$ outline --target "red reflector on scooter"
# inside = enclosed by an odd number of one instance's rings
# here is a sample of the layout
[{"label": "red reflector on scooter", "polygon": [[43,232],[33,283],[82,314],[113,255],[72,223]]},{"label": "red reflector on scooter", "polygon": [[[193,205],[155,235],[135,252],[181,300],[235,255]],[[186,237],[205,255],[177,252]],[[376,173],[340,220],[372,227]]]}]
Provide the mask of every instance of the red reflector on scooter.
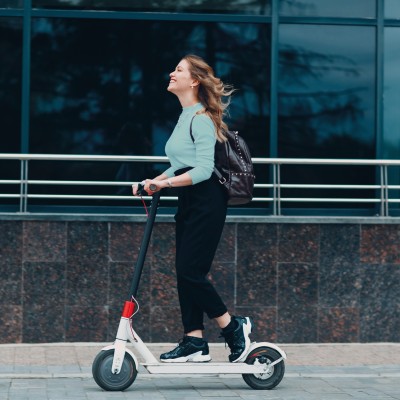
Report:
[{"label": "red reflector on scooter", "polygon": [[131,318],[134,313],[135,307],[135,303],[131,301],[125,301],[122,313],[122,317],[127,318]]}]

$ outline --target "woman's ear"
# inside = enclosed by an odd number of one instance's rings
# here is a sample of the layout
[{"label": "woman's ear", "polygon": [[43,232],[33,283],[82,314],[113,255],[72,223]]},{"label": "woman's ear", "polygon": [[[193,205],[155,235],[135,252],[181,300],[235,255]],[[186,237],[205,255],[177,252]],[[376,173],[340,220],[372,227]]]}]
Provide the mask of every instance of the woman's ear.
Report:
[{"label": "woman's ear", "polygon": [[200,82],[197,80],[192,80],[191,85],[189,85],[193,88],[199,85]]}]

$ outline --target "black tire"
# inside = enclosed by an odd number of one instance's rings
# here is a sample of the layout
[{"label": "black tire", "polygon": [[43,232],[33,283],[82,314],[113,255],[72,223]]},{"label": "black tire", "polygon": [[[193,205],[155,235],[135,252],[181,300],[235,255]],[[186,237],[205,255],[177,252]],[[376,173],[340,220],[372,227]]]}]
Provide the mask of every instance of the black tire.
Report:
[{"label": "black tire", "polygon": [[[284,360],[281,360],[280,362],[274,365],[268,373],[262,374],[242,374],[244,381],[252,388],[258,390],[270,390],[277,386],[283,378],[285,371],[285,367]],[[282,357],[277,351],[269,347],[262,346],[257,348],[256,348],[249,353],[245,361],[248,364],[262,363],[266,364],[270,364]]]},{"label": "black tire", "polygon": [[92,372],[95,382],[103,389],[107,391],[122,391],[130,387],[135,380],[137,375],[137,366],[134,360],[130,354],[126,352],[121,368],[120,374],[113,374],[111,370],[112,368],[114,353],[114,349],[101,351],[96,357],[92,365]]}]

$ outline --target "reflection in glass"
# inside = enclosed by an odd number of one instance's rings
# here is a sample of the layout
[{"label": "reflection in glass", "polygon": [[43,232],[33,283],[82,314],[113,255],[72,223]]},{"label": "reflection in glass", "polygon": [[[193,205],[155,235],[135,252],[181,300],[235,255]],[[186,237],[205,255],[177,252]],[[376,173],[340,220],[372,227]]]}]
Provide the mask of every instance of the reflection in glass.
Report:
[{"label": "reflection in glass", "polygon": [[390,159],[400,159],[400,117],[399,113],[400,95],[400,77],[399,73],[400,57],[400,28],[386,28],[384,36],[385,40],[384,63],[384,150],[384,157]]},{"label": "reflection in glass", "polygon": [[[391,159],[400,160],[400,116],[399,112],[400,96],[400,77],[399,73],[400,53],[400,28],[386,28],[384,36],[385,40],[384,63],[384,119],[383,146],[383,157],[387,159]],[[400,168],[390,168],[389,171],[390,184],[400,185]],[[392,197],[399,198],[400,194],[396,189],[390,191]]]},{"label": "reflection in glass", "polygon": [[[22,59],[22,20],[18,18],[5,18],[0,18],[0,108],[1,112],[0,129],[0,153],[19,153],[21,149],[20,147],[21,127],[20,123],[21,119],[21,81]],[[19,179],[19,163],[14,161],[2,160],[0,163],[0,179]],[[12,195],[19,193],[19,185],[8,185],[0,184],[0,193]],[[11,198],[3,199],[0,198],[0,205],[6,204],[15,207],[19,205],[19,200]]]},{"label": "reflection in glass", "polygon": [[279,0],[279,11],[281,16],[298,16],[319,17],[368,18],[375,17],[375,0],[334,0],[336,1],[328,0]]},{"label": "reflection in glass", "polygon": [[[157,155],[164,155],[164,147],[180,113],[180,105],[175,97],[166,91],[169,75],[184,54],[193,53],[203,56],[214,68],[223,81],[233,84],[238,90],[233,99],[230,110],[229,126],[245,135],[254,156],[264,156],[268,155],[269,97],[269,26],[260,24],[130,21],[57,19],[35,18],[32,24],[32,52],[30,152],[80,154]],[[100,171],[87,163],[82,165],[78,176],[98,178],[105,180],[137,181],[158,172],[149,169],[150,164],[104,165],[105,170]],[[32,174],[44,174],[53,179],[66,178],[75,179],[77,171],[66,168],[32,168]]]},{"label": "reflection in glass", "polygon": [[1,116],[0,139],[0,153],[16,153],[20,152],[20,133],[21,127],[20,123],[21,117],[21,82],[22,60],[22,20],[19,18],[5,18],[0,18],[0,104]]},{"label": "reflection in glass", "polygon": [[397,0],[385,0],[385,18],[394,19],[400,19],[400,2]]},{"label": "reflection in glass", "polygon": [[[280,29],[279,78],[279,124],[278,157],[317,158],[375,158],[375,107],[374,86],[375,78],[374,49],[374,28],[367,27],[282,25]],[[353,168],[348,173],[338,174],[331,169],[329,173],[327,169],[315,168],[312,174],[300,167],[288,175],[294,181],[286,183],[371,183],[374,178],[373,172],[366,174],[365,169]]]},{"label": "reflection in glass", "polygon": [[159,12],[185,12],[208,13],[226,13],[260,15],[266,15],[270,14],[271,8],[271,0],[198,0],[196,1],[188,0],[96,0],[32,0],[33,7],[40,8],[86,9],[89,10],[124,10],[146,12],[146,11]]}]

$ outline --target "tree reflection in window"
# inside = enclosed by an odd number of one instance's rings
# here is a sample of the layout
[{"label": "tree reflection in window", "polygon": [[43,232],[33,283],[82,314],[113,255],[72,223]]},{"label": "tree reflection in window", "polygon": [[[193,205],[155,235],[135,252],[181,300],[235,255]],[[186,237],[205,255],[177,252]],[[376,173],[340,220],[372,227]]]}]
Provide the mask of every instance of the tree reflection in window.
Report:
[{"label": "tree reflection in window", "polygon": [[[278,156],[283,157],[310,158],[375,158],[374,81],[375,74],[374,57],[374,29],[367,27],[350,27],[281,25],[280,38],[281,38],[279,64],[279,123]],[[374,179],[374,172],[363,167],[351,168],[325,167],[321,168],[300,166],[296,168],[285,168],[283,175],[290,176],[291,182],[312,183],[372,183]],[[363,192],[356,195],[362,197]]]},{"label": "tree reflection in window", "polygon": [[353,17],[357,18],[366,17],[375,17],[376,0],[334,0],[336,1],[328,0],[279,0],[279,11],[280,15],[285,16],[329,17],[334,17],[349,18]]},{"label": "tree reflection in window", "polygon": [[[231,128],[243,132],[254,150],[254,156],[266,156],[268,151],[269,89],[269,26],[264,24],[146,21],[79,20],[55,18],[34,18],[32,26],[31,131],[30,152],[80,154],[164,155],[164,146],[180,113],[180,104],[166,91],[170,73],[183,55],[193,53],[203,56],[215,68],[216,74],[239,89],[233,100],[228,121]],[[40,166],[37,171],[53,179],[72,179],[79,169],[80,179],[100,178],[106,180],[117,180],[136,181],[157,172],[136,163],[122,166],[99,165],[97,169],[88,164],[81,164],[77,167],[51,168]]]}]

